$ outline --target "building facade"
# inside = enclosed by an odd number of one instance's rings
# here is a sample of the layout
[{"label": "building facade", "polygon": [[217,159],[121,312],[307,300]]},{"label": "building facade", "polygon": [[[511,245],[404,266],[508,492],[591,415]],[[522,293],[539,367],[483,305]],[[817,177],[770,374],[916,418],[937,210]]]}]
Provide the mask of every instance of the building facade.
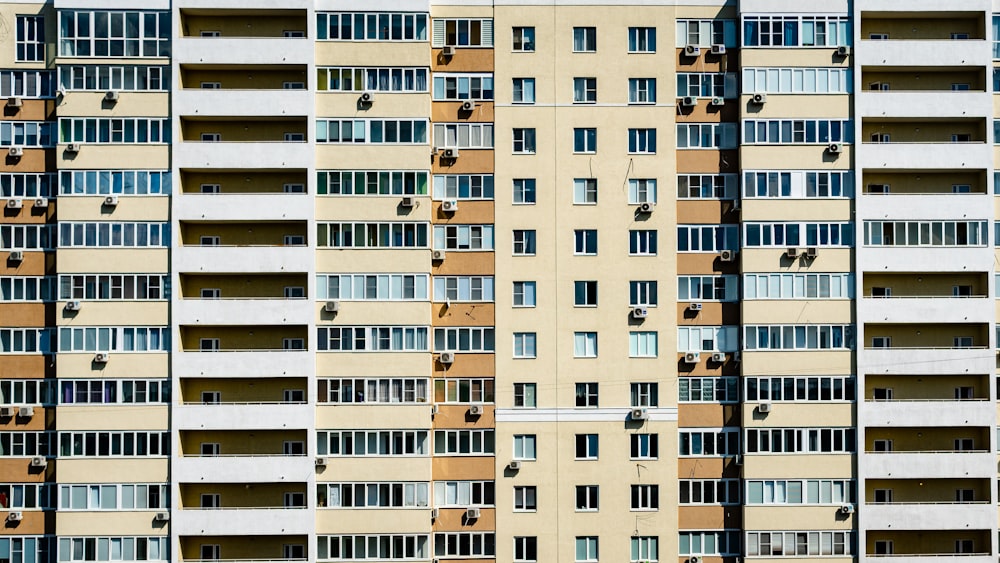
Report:
[{"label": "building facade", "polygon": [[0,0],[0,204],[0,562],[155,561],[425,561],[738,563],[742,559],[985,563],[1000,558],[997,421],[997,147],[1000,100],[1000,4],[985,0],[829,0],[671,0],[627,3],[428,0]]}]

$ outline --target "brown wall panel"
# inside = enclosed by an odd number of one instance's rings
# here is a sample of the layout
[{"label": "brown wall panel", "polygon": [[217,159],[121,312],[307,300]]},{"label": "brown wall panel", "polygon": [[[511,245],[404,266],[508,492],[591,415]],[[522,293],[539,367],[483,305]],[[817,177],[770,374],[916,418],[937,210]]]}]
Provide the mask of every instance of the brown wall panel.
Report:
[{"label": "brown wall panel", "polygon": [[[5,459],[0,459],[0,475],[4,475],[4,482],[9,483],[36,483],[45,482],[46,471],[35,469],[29,467],[30,458],[9,458]],[[50,460],[49,471],[52,464]]]},{"label": "brown wall panel", "polygon": [[678,408],[678,426],[689,428],[705,428],[739,425],[739,412],[737,406],[733,405],[705,404],[681,404]]},{"label": "brown wall panel", "polygon": [[727,53],[724,55],[711,55],[709,47],[702,47],[700,57],[691,57],[683,54],[684,48],[676,48],[676,66],[678,72],[692,72],[711,73],[724,72],[730,68],[734,70],[738,69],[739,50],[734,48],[727,48]]},{"label": "brown wall panel", "polygon": [[707,149],[681,149],[676,151],[677,161],[677,172],[681,174],[686,173],[738,173],[739,154],[737,150],[726,150],[722,151]]},{"label": "brown wall panel", "polygon": [[702,311],[690,311],[687,302],[677,303],[677,317],[679,326],[715,325],[738,324],[741,320],[739,303],[726,303],[706,301],[701,303]]},{"label": "brown wall panel", "polygon": [[445,260],[433,263],[431,274],[435,276],[448,275],[492,275],[494,271],[494,252],[463,252],[451,251],[446,253]]},{"label": "brown wall panel", "polygon": [[[0,378],[23,378],[40,379],[45,377],[47,364],[50,360],[48,356],[38,355],[5,355],[0,362]],[[0,460],[0,471],[2,468],[2,460]]]},{"label": "brown wall panel", "polygon": [[739,270],[738,261],[730,262],[722,262],[719,257],[719,253],[677,253],[677,271],[679,275],[692,274],[709,274],[713,273],[734,274],[738,274]]},{"label": "brown wall panel", "polygon": [[700,530],[737,529],[742,527],[741,506],[681,506],[678,510],[678,529]]},{"label": "brown wall panel", "polygon": [[466,509],[451,509],[443,508],[439,510],[439,516],[434,520],[433,527],[433,531],[437,532],[448,531],[460,531],[464,532],[477,531],[491,531],[495,529],[495,509],[482,508],[480,518],[473,520],[466,520]]},{"label": "brown wall panel", "polygon": [[726,100],[724,105],[720,106],[711,105],[709,99],[705,98],[701,98],[697,100],[697,105],[693,107],[682,107],[679,103],[677,106],[676,121],[679,123],[704,123],[737,122],[739,118],[739,100],[735,99],[730,99]]},{"label": "brown wall panel", "polygon": [[450,223],[461,224],[488,224],[494,222],[494,202],[490,201],[460,201],[458,205],[458,210],[453,213],[447,213],[441,210],[441,202],[434,201],[431,215],[433,224],[446,224]]},{"label": "brown wall panel", "polygon": [[[4,522],[3,528],[0,531],[0,535],[41,535],[46,533],[46,513],[39,510],[27,510],[22,512],[22,520],[19,522]],[[52,533],[54,530],[49,529],[47,533]]]},{"label": "brown wall panel", "polygon": [[42,224],[55,219],[55,209],[54,200],[50,199],[47,207],[34,207],[34,198],[23,198],[22,209],[10,209],[6,208],[7,198],[0,198],[0,205],[4,205],[2,218],[2,222],[6,224]]},{"label": "brown wall panel", "polygon": [[455,355],[456,357],[455,362],[446,368],[435,359],[434,372],[434,377],[494,377],[495,371],[494,354],[460,354]]},{"label": "brown wall panel", "polygon": [[494,480],[495,466],[494,457],[476,457],[456,456],[454,457],[436,457],[432,459],[432,474],[434,480]]},{"label": "brown wall panel", "polygon": [[486,429],[495,427],[494,407],[490,405],[483,405],[484,409],[484,414],[480,416],[472,416],[468,414],[469,408],[467,405],[438,405],[438,411],[433,418],[433,427],[441,429],[446,428],[471,428]]},{"label": "brown wall panel", "polygon": [[23,156],[19,158],[9,157],[5,151],[0,152],[0,172],[41,172],[50,171],[55,169],[56,156],[56,149],[25,148]]},{"label": "brown wall panel", "polygon": [[432,303],[432,325],[437,326],[493,326],[495,322],[495,305],[491,303],[455,303],[448,307],[441,303]]},{"label": "brown wall panel", "polygon": [[41,431],[46,429],[45,419],[46,420],[45,409],[37,406],[34,409],[34,415],[29,418],[21,417],[17,416],[8,418],[0,418],[0,430],[5,431]]},{"label": "brown wall panel", "polygon": [[704,224],[735,223],[739,222],[739,213],[733,209],[734,203],[729,200],[679,200],[677,204],[677,222],[683,224]]},{"label": "brown wall panel", "polygon": [[0,326],[11,327],[42,327],[46,326],[46,305],[41,303],[6,303],[0,305]]},{"label": "brown wall panel", "polygon": [[22,99],[22,108],[9,108],[5,105],[0,119],[10,121],[42,121],[54,119],[54,111],[55,107],[54,100],[26,99]]},{"label": "brown wall panel", "polygon": [[432,158],[431,174],[464,174],[491,173],[494,169],[494,150],[486,149],[459,149],[459,158],[447,160],[441,158],[440,154]]},{"label": "brown wall panel", "polygon": [[494,103],[475,101],[476,107],[471,111],[461,111],[462,102],[454,101],[446,102],[433,102],[432,107],[431,118],[433,122],[480,122],[489,123],[494,121]]},{"label": "brown wall panel", "polygon": [[445,72],[491,72],[494,68],[494,54],[493,49],[481,48],[456,48],[456,54],[450,57],[444,57],[440,48],[433,48],[431,54],[431,69],[432,73]]}]

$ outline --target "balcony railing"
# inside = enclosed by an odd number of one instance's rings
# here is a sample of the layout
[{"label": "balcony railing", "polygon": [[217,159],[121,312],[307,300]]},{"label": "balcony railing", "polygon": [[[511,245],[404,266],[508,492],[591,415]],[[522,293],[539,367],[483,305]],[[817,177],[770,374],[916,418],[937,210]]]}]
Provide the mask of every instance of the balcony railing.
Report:
[{"label": "balcony railing", "polygon": [[979,454],[990,453],[992,450],[899,450],[883,451],[865,450],[864,453],[873,455],[880,454],[963,454]]}]

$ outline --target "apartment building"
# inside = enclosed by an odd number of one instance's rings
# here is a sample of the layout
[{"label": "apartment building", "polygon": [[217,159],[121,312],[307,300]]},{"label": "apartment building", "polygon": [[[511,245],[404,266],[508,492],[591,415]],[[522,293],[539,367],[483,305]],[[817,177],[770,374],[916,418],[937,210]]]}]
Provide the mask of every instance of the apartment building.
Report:
[{"label": "apartment building", "polygon": [[636,3],[298,0],[0,0],[0,204],[0,561],[439,561],[701,563],[802,559],[986,563],[1000,556],[998,506],[997,323],[996,145],[1000,108],[1000,4],[979,0],[890,1],[676,0]]}]

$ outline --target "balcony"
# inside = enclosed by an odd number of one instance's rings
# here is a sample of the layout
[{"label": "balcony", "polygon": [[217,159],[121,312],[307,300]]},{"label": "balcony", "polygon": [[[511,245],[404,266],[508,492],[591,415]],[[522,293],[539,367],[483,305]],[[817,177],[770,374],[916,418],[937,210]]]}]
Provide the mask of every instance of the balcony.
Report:
[{"label": "balcony", "polygon": [[304,193],[255,193],[251,194],[225,193],[201,193],[193,192],[174,197],[173,217],[178,220],[219,221],[262,221],[307,220],[313,215],[313,199]]},{"label": "balcony", "polygon": [[995,559],[988,553],[980,553],[958,554],[953,553],[913,554],[894,554],[886,555],[869,553],[864,557],[871,558],[879,563],[996,563]]},{"label": "balcony", "polygon": [[314,261],[314,251],[307,246],[207,246],[190,245],[174,247],[172,259],[175,271],[186,273],[279,273],[306,272],[310,269],[309,265]]},{"label": "balcony", "polygon": [[994,259],[994,248],[985,246],[975,247],[932,247],[875,246],[860,248],[857,254],[858,271],[873,273],[880,272],[988,272],[992,270]]},{"label": "balcony", "polygon": [[274,507],[276,508],[230,508],[208,509],[182,509],[173,511],[174,518],[171,523],[172,532],[184,536],[207,536],[293,534],[308,534],[315,525],[315,517],[306,507],[296,508]]},{"label": "balcony", "polygon": [[305,298],[223,298],[219,299],[186,299],[176,300],[173,305],[173,322],[182,325],[279,325],[287,322],[308,323],[315,315],[315,305]]},{"label": "balcony", "polygon": [[935,118],[984,116],[992,114],[992,93],[969,91],[872,91],[866,90],[858,93],[858,110],[861,117],[898,118],[926,117]]},{"label": "balcony", "polygon": [[313,409],[304,403],[283,402],[279,403],[220,403],[216,404],[188,403],[173,407],[175,430],[237,430],[260,429],[306,429],[312,426],[314,417]]},{"label": "balcony", "polygon": [[314,158],[313,151],[306,142],[260,141],[236,142],[218,142],[180,141],[173,145],[173,157],[178,166],[182,168],[270,169],[291,168],[309,168]]},{"label": "balcony", "polygon": [[947,193],[859,193],[856,220],[883,220],[902,219],[939,220],[981,217],[988,215],[994,195],[982,193]]},{"label": "balcony", "polygon": [[267,37],[180,37],[173,40],[173,61],[182,64],[196,63],[203,64],[235,64],[258,65],[306,64],[312,61],[314,54],[314,42],[306,38]]},{"label": "balcony", "polygon": [[894,452],[866,452],[859,456],[859,470],[868,479],[919,479],[948,478],[996,478],[996,454],[988,451],[930,451],[908,452],[892,451]]},{"label": "balcony", "polygon": [[992,373],[995,369],[995,352],[987,347],[969,347],[955,348],[951,347],[933,348],[929,347],[915,348],[891,347],[893,348],[865,348],[858,356],[858,368],[869,374],[902,375],[944,375],[974,373]]},{"label": "balcony", "polygon": [[897,0],[864,0],[862,18],[872,12],[880,12],[884,13],[901,12],[909,13],[916,12],[937,12],[951,15],[957,12],[976,12],[975,16],[984,11],[990,11],[992,5],[989,0],[950,0],[944,3],[937,0],[909,0],[903,4]]},{"label": "balcony", "polygon": [[[875,66],[902,67],[964,67],[977,66],[984,67],[992,65],[991,44],[984,40],[956,40],[945,39],[941,40],[860,40],[856,50],[857,61],[862,67]],[[905,3],[906,10],[912,10],[911,4]]]},{"label": "balcony", "polygon": [[872,530],[949,530],[988,529],[994,526],[996,510],[988,501],[979,503],[915,503],[867,504],[863,507],[866,528]]},{"label": "balcony", "polygon": [[939,296],[925,296],[877,298],[862,298],[858,308],[859,323],[879,323],[890,322],[894,324],[911,323],[927,323],[930,318],[935,324],[944,323],[990,323],[995,313],[990,306],[994,300],[984,295],[967,297]]},{"label": "balcony", "polygon": [[238,116],[301,116],[308,115],[313,104],[313,94],[307,90],[217,89],[184,88],[173,92],[173,114],[181,116],[217,116],[221,117]]},{"label": "balcony", "polygon": [[174,377],[204,377],[227,378],[262,377],[301,377],[311,375],[315,370],[315,361],[311,352],[295,350],[241,350],[239,351],[221,351],[213,352],[185,351],[177,352],[172,355],[172,372]]},{"label": "balcony", "polygon": [[960,427],[964,426],[983,427],[992,427],[995,421],[996,407],[992,401],[983,399],[979,400],[910,400],[874,401],[868,400],[863,403],[863,418],[865,427]]},{"label": "balcony", "polygon": [[171,465],[171,473],[175,482],[182,483],[237,483],[276,482],[300,482],[315,471],[313,458],[306,456],[287,456],[277,455],[231,456],[200,456],[196,455],[175,457]]},{"label": "balcony", "polygon": [[874,143],[866,142],[856,147],[855,155],[857,167],[864,171],[927,170],[981,170],[989,167],[993,160],[993,146],[982,142],[942,142],[902,142]]}]

